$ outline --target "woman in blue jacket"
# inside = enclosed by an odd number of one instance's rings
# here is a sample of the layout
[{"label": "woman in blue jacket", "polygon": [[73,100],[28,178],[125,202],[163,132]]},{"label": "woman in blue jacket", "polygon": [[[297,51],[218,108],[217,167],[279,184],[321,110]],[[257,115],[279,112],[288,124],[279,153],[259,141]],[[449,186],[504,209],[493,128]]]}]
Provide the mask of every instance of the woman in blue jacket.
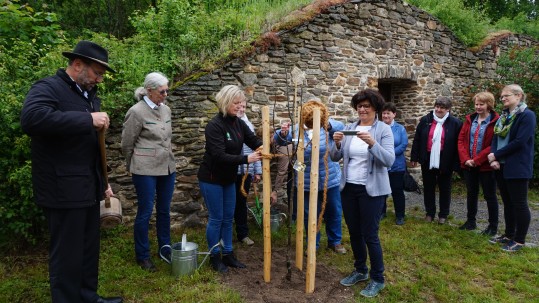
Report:
[{"label": "woman in blue jacket", "polygon": [[524,245],[531,218],[527,195],[529,180],[533,177],[534,140],[536,125],[536,115],[526,106],[526,96],[522,89],[519,85],[514,84],[506,86],[502,91],[500,98],[503,104],[504,108],[494,128],[494,136],[488,160],[492,168],[496,170],[496,180],[504,206],[505,234],[491,238],[488,242],[495,243],[501,243],[503,251],[514,252],[520,250]]},{"label": "woman in blue jacket", "polygon": [[[327,187],[326,206],[324,214],[325,227],[328,240],[328,248],[339,254],[345,254],[347,249],[341,244],[342,236],[342,210],[341,197],[339,191],[339,184],[341,175],[339,163],[331,161],[328,156],[328,169],[327,173],[329,177]],[[319,154],[320,160],[319,162],[318,195],[317,219],[320,214],[323,198],[324,188],[324,184],[326,176],[325,164],[323,158],[328,148],[334,144],[332,137],[335,131],[343,130],[344,124],[335,120],[329,119],[327,132],[321,127],[320,134]],[[309,144],[312,138],[312,129],[304,129],[304,159],[306,166],[304,173],[305,178],[304,181],[304,220],[306,231],[307,229],[309,206],[311,160],[312,150],[312,144]],[[304,108],[314,103],[321,107],[325,107],[318,101],[312,100],[304,104]],[[320,239],[320,233],[318,232],[316,238],[316,247],[318,250]],[[294,193],[295,201],[297,196],[297,186]],[[329,146],[325,145],[327,135]],[[298,203],[294,203],[296,207]]]},{"label": "woman in blue jacket", "polygon": [[[400,225],[404,225],[405,209],[405,198],[403,184],[404,186],[404,176],[406,169],[406,161],[404,153],[405,153],[408,143],[408,138],[406,130],[401,124],[397,123],[394,119],[396,115],[396,107],[394,103],[388,102],[383,106],[382,115],[382,120],[391,127],[394,138],[395,160],[392,166],[389,170],[389,177],[396,218],[395,224]],[[385,216],[387,203],[384,203],[384,206],[382,216]]]},{"label": "woman in blue jacket", "polygon": [[336,132],[333,137],[335,143],[331,149],[331,159],[335,161],[344,160],[343,173],[340,186],[344,217],[349,230],[351,244],[355,260],[354,264],[355,270],[348,276],[339,282],[345,286],[351,286],[360,281],[369,280],[369,271],[366,263],[368,254],[371,266],[370,275],[371,281],[359,294],[368,297],[375,297],[384,287],[384,267],[382,250],[378,233],[381,213],[387,195],[391,193],[388,171],[395,159],[393,135],[390,126],[378,120],[377,117],[381,112],[384,104],[384,100],[380,93],[370,88],[353,95],[351,106],[358,111],[359,121],[346,126],[344,131],[355,131],[354,135],[344,136],[344,132]]}]

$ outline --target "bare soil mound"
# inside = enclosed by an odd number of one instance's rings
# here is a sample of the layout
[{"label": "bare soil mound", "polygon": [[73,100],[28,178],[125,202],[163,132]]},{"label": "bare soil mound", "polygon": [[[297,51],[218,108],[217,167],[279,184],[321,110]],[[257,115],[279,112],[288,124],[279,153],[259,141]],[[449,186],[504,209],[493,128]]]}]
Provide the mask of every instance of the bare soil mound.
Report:
[{"label": "bare soil mound", "polygon": [[318,262],[315,273],[315,289],[313,294],[305,294],[306,284],[306,268],[304,263],[303,271],[299,271],[294,264],[295,256],[292,248],[290,258],[292,266],[290,280],[287,279],[287,247],[272,247],[271,276],[271,282],[265,283],[263,273],[263,243],[257,243],[249,247],[238,245],[235,252],[239,261],[247,265],[247,269],[239,269],[229,268],[229,273],[222,276],[222,281],[228,286],[238,291],[246,302],[286,303],[291,302],[348,302],[353,300],[353,289],[342,286],[339,282],[344,276],[335,269]]}]

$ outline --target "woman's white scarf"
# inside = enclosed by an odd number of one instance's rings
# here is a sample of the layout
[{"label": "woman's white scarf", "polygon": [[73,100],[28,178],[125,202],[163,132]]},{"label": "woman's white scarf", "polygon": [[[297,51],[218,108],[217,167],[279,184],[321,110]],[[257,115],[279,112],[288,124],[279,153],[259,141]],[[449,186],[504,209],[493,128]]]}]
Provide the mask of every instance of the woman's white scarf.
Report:
[{"label": "woman's white scarf", "polygon": [[433,117],[436,122],[436,126],[433,134],[432,141],[432,146],[431,150],[430,159],[429,169],[439,168],[440,163],[441,141],[442,133],[443,129],[442,124],[445,122],[449,115],[449,112],[446,113],[443,118],[438,118],[433,109]]}]

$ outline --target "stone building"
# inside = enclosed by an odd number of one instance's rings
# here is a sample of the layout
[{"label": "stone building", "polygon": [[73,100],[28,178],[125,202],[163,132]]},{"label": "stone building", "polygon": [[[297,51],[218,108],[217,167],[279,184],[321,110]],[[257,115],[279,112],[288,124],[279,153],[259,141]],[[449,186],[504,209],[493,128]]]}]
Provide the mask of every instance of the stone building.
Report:
[{"label": "stone building", "polygon": [[[186,82],[174,90],[168,102],[173,112],[175,154],[177,162],[177,182],[171,210],[173,226],[194,226],[205,224],[206,213],[198,187],[197,172],[204,150],[204,128],[208,120],[217,112],[214,97],[221,87],[228,84],[236,84],[244,87],[249,97],[247,114],[256,127],[260,124],[261,106],[270,105],[271,119],[277,127],[281,122],[289,119],[289,107],[296,94],[298,100],[305,101],[314,96],[319,98],[326,104],[332,117],[345,122],[356,118],[349,104],[351,98],[358,90],[368,87],[377,87],[387,99],[397,104],[398,112],[397,121],[404,124],[410,136],[413,136],[418,119],[432,109],[435,98],[441,95],[451,97],[454,103],[454,113],[459,116],[469,110],[470,89],[485,80],[496,78],[496,58],[514,45],[538,45],[531,38],[519,35],[506,34],[493,40],[475,52],[465,47],[446,26],[433,16],[399,0],[367,1],[345,1],[341,4],[327,8],[310,20],[290,30],[272,34],[272,40],[280,40],[280,45],[274,44],[266,50],[260,46],[251,56],[231,60],[218,69]],[[106,139],[109,144],[109,164],[114,168],[109,178],[114,183],[124,209],[124,215],[129,223],[135,213],[136,196],[119,151],[120,134],[112,134]],[[291,78],[291,72],[294,67],[305,73],[305,80],[295,85]]]}]

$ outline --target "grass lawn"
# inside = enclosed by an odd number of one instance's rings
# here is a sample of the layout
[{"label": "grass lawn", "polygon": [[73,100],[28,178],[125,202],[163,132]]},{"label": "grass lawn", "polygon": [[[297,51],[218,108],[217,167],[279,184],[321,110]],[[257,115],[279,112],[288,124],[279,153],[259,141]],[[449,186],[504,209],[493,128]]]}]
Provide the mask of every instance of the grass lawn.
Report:
[{"label": "grass lawn", "polygon": [[[421,209],[409,211],[405,226],[394,226],[394,216],[390,207],[387,219],[382,221],[380,235],[384,252],[386,287],[375,300],[381,302],[539,302],[539,248],[526,248],[514,254],[505,253],[496,245],[489,244],[486,237],[473,232],[460,231],[456,226],[427,223],[422,220],[423,214]],[[134,261],[132,227],[122,227],[102,233],[99,293],[104,296],[121,295],[129,302],[243,302],[239,293],[220,282],[219,276],[206,265],[191,277],[183,277],[178,280],[169,275],[169,265],[154,257],[159,273],[148,273],[139,268]],[[50,302],[47,267],[46,244],[39,247],[29,247],[20,250],[20,254],[0,255],[0,302]],[[348,274],[352,269],[352,256],[345,224],[343,222],[343,243],[349,252],[345,255],[322,253],[317,257],[317,261],[333,267],[343,274],[336,281]],[[180,241],[182,232],[188,233],[188,241],[198,243],[200,252],[206,250],[205,229],[172,232],[174,241]],[[273,238],[273,247],[286,246],[286,229],[282,229]],[[258,244],[263,242],[262,232],[253,225],[251,229],[251,236]],[[364,285],[352,286],[357,302],[369,301],[358,294]],[[326,245],[324,236],[320,245]],[[156,248],[156,243],[152,241],[152,247]]]}]

